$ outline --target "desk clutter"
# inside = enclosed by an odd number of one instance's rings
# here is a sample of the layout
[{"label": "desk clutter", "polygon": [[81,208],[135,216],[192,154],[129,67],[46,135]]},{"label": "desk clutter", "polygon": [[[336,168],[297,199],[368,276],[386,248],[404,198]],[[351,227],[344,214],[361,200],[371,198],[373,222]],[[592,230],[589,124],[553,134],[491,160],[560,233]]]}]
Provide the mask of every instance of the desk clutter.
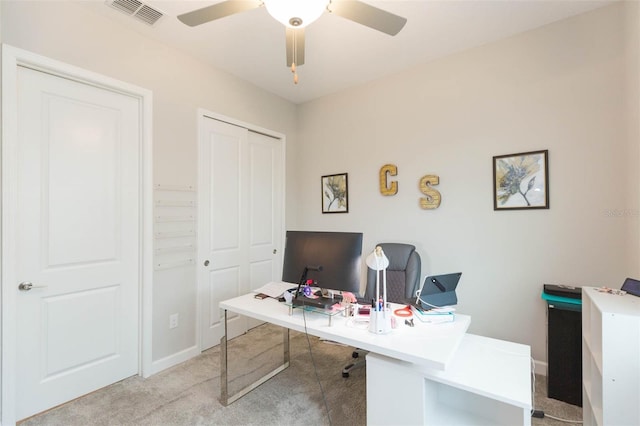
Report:
[{"label": "desk clutter", "polygon": [[[387,303],[383,308],[383,299],[367,301],[348,292],[334,293],[313,286],[313,282],[309,282],[303,286],[297,298],[295,295],[297,288],[294,284],[285,282],[271,282],[253,291],[257,299],[273,298],[293,307],[304,308],[312,308],[316,310],[322,310],[333,313],[342,313],[343,316],[353,318],[356,323],[361,324],[365,323],[369,324],[369,330],[377,334],[387,333],[401,325],[414,327],[413,318],[423,323],[437,324],[455,321],[455,310],[454,306],[429,307],[425,308],[421,302],[420,294],[415,300],[408,300],[406,304]],[[456,284],[460,274],[450,274],[446,276],[454,276]]]}]

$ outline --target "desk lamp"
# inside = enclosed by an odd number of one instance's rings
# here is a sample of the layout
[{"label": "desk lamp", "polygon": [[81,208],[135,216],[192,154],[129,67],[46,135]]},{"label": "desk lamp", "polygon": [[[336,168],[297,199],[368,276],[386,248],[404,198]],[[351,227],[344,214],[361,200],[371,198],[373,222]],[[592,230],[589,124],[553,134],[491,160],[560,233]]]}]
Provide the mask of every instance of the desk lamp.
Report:
[{"label": "desk lamp", "polygon": [[[383,334],[391,331],[391,313],[387,307],[386,276],[386,270],[389,265],[389,261],[380,246],[376,246],[375,250],[366,258],[366,263],[369,268],[376,271],[376,299],[370,313],[369,331],[376,334]],[[382,289],[382,299],[380,292],[380,271],[382,271],[383,278]]]}]

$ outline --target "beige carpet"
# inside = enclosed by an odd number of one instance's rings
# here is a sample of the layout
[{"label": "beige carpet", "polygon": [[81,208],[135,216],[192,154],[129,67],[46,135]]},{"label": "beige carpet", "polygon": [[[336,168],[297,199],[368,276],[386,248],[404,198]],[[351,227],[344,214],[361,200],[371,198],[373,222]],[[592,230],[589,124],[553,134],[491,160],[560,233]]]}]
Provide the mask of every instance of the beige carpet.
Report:
[{"label": "beige carpet", "polygon": [[[290,367],[228,407],[223,407],[218,400],[220,389],[218,347],[206,351],[198,357],[146,379],[132,377],[21,422],[22,426],[49,425],[262,425],[366,425],[365,369],[355,370],[347,380],[341,377],[341,368],[351,360],[352,348],[321,342],[316,338],[310,337],[311,354],[305,334],[291,332],[291,363]],[[232,392],[241,388],[277,365],[282,359],[282,330],[272,325],[263,325],[232,341],[230,345],[229,358]],[[581,408],[546,398],[546,382],[544,376],[536,376],[536,408],[559,417],[575,420],[581,418]],[[546,417],[532,420],[532,425],[560,425],[565,424]]]}]

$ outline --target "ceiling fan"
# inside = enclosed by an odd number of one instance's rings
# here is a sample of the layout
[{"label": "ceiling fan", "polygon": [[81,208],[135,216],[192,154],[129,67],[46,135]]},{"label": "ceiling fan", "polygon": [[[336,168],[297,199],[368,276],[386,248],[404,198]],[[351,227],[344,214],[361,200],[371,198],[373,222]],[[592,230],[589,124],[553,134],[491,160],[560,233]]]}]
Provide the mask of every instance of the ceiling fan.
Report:
[{"label": "ceiling fan", "polygon": [[294,83],[298,83],[296,67],[304,64],[304,28],[317,19],[326,11],[392,36],[396,35],[404,26],[407,19],[383,10],[358,0],[225,0],[218,3],[180,15],[178,19],[185,24],[191,26],[196,26],[231,15],[265,6],[268,12],[277,20],[285,25],[286,47],[286,63],[294,74]]}]

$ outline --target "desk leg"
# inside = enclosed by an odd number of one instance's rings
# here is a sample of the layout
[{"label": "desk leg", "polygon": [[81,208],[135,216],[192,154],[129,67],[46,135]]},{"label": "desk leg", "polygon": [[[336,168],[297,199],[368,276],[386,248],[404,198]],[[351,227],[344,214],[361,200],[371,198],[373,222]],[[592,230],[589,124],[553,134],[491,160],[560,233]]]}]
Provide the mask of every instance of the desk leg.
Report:
[{"label": "desk leg", "polygon": [[220,387],[221,385],[220,401],[223,406],[227,406],[248,393],[257,387],[288,367],[290,363],[290,352],[289,329],[283,327],[283,364],[279,366],[264,376],[253,383],[247,386],[233,395],[229,395],[228,390],[228,365],[227,314],[227,310],[224,310],[224,334],[220,342]]},{"label": "desk leg", "polygon": [[283,364],[284,368],[283,369],[289,366],[290,358],[290,342],[289,338],[290,336],[289,331],[291,331],[287,328],[283,328]]},{"label": "desk leg", "polygon": [[220,400],[222,405],[226,406],[229,404],[228,389],[228,379],[227,350],[228,350],[227,343],[228,343],[227,338],[227,317],[228,313],[226,309],[224,311],[224,334],[221,338],[220,345],[220,377],[221,393]]}]

